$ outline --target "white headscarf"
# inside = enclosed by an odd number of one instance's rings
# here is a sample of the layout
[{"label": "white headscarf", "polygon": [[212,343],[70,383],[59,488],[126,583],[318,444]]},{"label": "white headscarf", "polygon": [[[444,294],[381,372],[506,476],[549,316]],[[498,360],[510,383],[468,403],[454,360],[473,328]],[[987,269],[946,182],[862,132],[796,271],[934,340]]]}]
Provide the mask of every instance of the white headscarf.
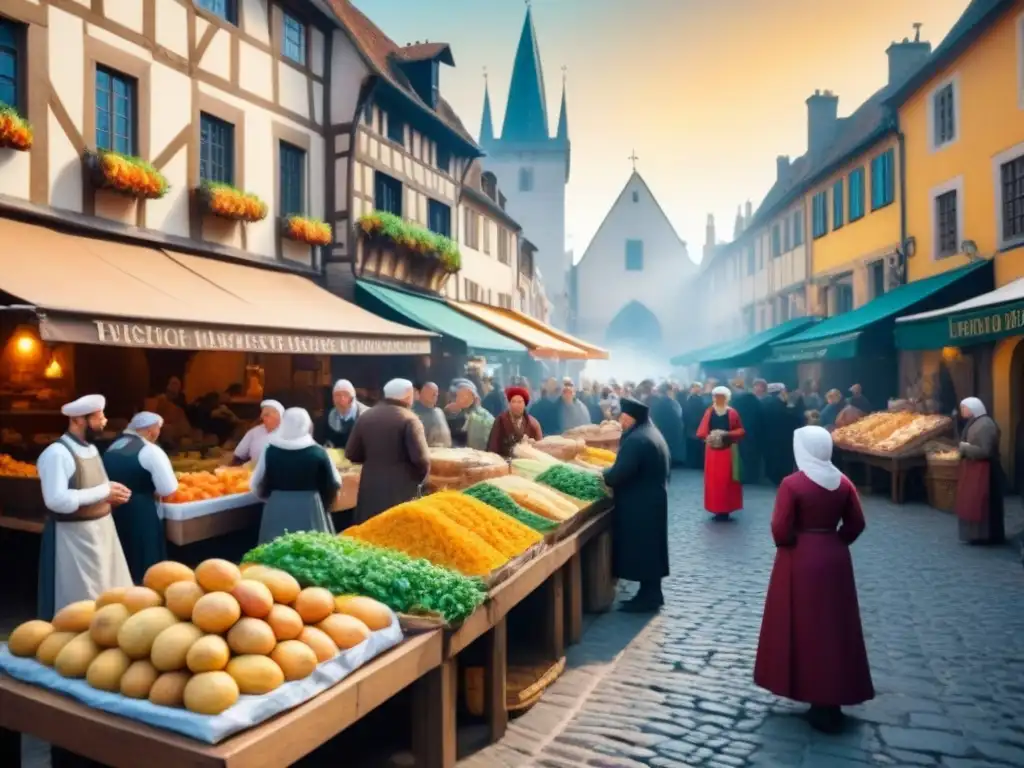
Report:
[{"label": "white headscarf", "polygon": [[266,408],[270,408],[278,412],[279,415],[283,417],[286,411],[283,405],[278,400],[268,399],[260,402],[260,407],[261,411]]},{"label": "white headscarf", "polygon": [[313,423],[309,414],[304,408],[293,407],[284,411],[280,427],[272,433],[269,439],[269,443],[285,450],[298,450],[315,444],[312,434]]},{"label": "white headscarf", "polygon": [[831,462],[833,443],[831,434],[825,429],[819,426],[805,426],[794,431],[793,440],[795,461],[798,469],[814,483],[827,490],[836,490],[840,485],[843,474]]},{"label": "white headscarf", "polygon": [[346,379],[340,379],[334,384],[333,391],[334,393],[341,392],[345,392],[349,394],[354,398],[356,395],[355,389],[352,383]]},{"label": "white headscarf", "polygon": [[725,397],[727,403],[731,398],[731,391],[728,387],[724,386],[716,386],[712,391],[712,396],[715,397],[721,396]]},{"label": "white headscarf", "polygon": [[968,397],[961,401],[960,406],[968,410],[972,416],[976,418],[987,415],[987,410],[981,400],[975,397]]},{"label": "white headscarf", "polygon": [[143,411],[136,414],[128,424],[127,429],[134,431],[155,426],[163,426],[164,420],[160,415],[151,412]]},{"label": "white headscarf", "polygon": [[414,387],[412,382],[406,379],[395,378],[386,383],[383,389],[383,394],[386,399],[395,400],[401,400],[406,397],[413,391]]}]

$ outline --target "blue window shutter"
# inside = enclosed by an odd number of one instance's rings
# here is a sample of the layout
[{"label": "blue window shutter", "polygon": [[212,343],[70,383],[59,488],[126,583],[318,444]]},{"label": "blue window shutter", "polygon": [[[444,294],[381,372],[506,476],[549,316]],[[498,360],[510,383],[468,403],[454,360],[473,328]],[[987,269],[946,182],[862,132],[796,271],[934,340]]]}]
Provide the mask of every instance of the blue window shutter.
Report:
[{"label": "blue window shutter", "polygon": [[281,140],[279,147],[279,213],[283,216],[292,214],[301,215],[305,214],[306,160],[306,151]]},{"label": "blue window shutter", "polygon": [[841,179],[834,183],[833,188],[833,230],[843,227],[844,222],[844,197],[843,180]]}]

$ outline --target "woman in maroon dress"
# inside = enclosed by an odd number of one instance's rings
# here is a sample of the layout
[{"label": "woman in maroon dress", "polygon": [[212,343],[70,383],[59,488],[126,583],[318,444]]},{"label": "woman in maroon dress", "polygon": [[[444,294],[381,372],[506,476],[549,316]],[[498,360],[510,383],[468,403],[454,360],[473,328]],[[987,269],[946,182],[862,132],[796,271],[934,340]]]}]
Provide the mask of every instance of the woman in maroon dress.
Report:
[{"label": "woman in maroon dress", "polygon": [[771,526],[777,552],[767,593],[754,672],[755,684],[780,696],[811,705],[808,715],[812,726],[827,733],[842,729],[842,707],[861,703],[875,697],[864,640],[852,562],[848,548],[866,528],[856,488],[831,462],[832,437],[824,428],[809,425],[794,432],[794,453],[798,471],[785,478],[778,489]]},{"label": "woman in maroon dress", "polygon": [[738,442],[744,438],[745,432],[739,413],[727,405],[732,394],[727,387],[715,387],[712,391],[713,404],[706,411],[696,434],[697,438],[705,441],[704,482],[704,504],[707,511],[715,515],[715,519],[728,519],[731,513],[742,508],[743,500]]},{"label": "woman in maroon dress", "polygon": [[510,407],[494,420],[489,437],[487,450],[507,458],[512,458],[513,448],[527,438],[536,441],[543,439],[542,431],[538,421],[525,411],[530,399],[529,391],[523,387],[511,386],[504,391]]}]

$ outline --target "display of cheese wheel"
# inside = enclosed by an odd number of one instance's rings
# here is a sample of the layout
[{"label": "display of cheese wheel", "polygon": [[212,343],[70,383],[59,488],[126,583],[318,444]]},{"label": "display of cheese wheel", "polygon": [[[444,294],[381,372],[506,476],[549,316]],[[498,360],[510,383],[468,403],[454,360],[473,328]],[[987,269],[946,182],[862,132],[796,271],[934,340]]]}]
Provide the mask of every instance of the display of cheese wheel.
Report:
[{"label": "display of cheese wheel", "polygon": [[161,706],[180,708],[184,706],[184,690],[192,675],[186,671],[177,671],[162,673],[152,685],[148,698],[151,703]]},{"label": "display of cheese wheel", "polygon": [[270,590],[275,602],[283,604],[292,604],[299,595],[301,588],[297,580],[288,573],[277,569],[257,565],[246,570],[245,578],[263,582]]},{"label": "display of cheese wheel", "polygon": [[371,631],[362,621],[350,615],[336,613],[330,615],[317,624],[317,628],[325,632],[340,650],[346,650],[356,646],[369,638]]},{"label": "display of cheese wheel", "polygon": [[206,635],[198,640],[190,647],[186,656],[186,664],[189,670],[194,673],[201,673],[222,670],[226,667],[230,659],[230,650],[225,639],[217,635]]},{"label": "display of cheese wheel", "polygon": [[183,693],[183,701],[185,708],[194,713],[208,715],[217,715],[234,705],[238,700],[240,693],[240,688],[232,676],[222,671],[211,671],[194,675],[185,685]]},{"label": "display of cheese wheel", "polygon": [[128,608],[121,603],[112,603],[97,610],[90,624],[90,633],[94,641],[103,648],[113,648],[117,646],[117,638],[120,628],[130,616]]},{"label": "display of cheese wheel", "polygon": [[56,631],[50,622],[39,620],[31,620],[20,625],[11,633],[7,640],[8,648],[12,655],[20,657],[34,657],[44,640]]},{"label": "display of cheese wheel", "polygon": [[392,615],[388,608],[374,599],[362,596],[352,595],[343,595],[335,597],[335,608],[336,612],[354,617],[360,620],[372,631],[384,630],[392,624]]},{"label": "display of cheese wheel", "polygon": [[88,630],[93,617],[96,611],[95,600],[84,600],[72,603],[57,611],[51,623],[56,631],[80,633]]},{"label": "display of cheese wheel", "polygon": [[266,619],[274,632],[276,639],[280,641],[292,640],[297,639],[305,625],[298,613],[291,607],[275,603]]},{"label": "display of cheese wheel", "polygon": [[154,639],[150,654],[150,659],[157,670],[161,672],[168,672],[180,670],[185,668],[187,654],[192,645],[204,635],[203,631],[191,623],[181,622],[166,628]]},{"label": "display of cheese wheel", "polygon": [[262,582],[252,579],[241,579],[234,586],[230,593],[238,602],[243,615],[259,619],[265,618],[270,612],[274,604],[274,597],[269,588]]},{"label": "display of cheese wheel", "polygon": [[195,604],[192,615],[192,622],[206,633],[213,634],[223,634],[229,630],[241,616],[241,609],[237,600],[230,594],[223,592],[210,592],[199,599]]},{"label": "display of cheese wheel", "polygon": [[182,581],[171,584],[166,590],[164,596],[166,607],[170,610],[180,619],[184,621],[190,621],[195,604],[205,593],[202,587],[197,582]]},{"label": "display of cheese wheel", "polygon": [[323,662],[332,659],[339,653],[339,649],[330,636],[323,631],[315,627],[307,626],[302,631],[297,639],[311,648],[317,656],[318,662]]},{"label": "display of cheese wheel", "polygon": [[284,683],[284,673],[276,663],[266,656],[262,655],[239,655],[230,660],[225,671],[235,680],[241,693],[249,695],[261,695],[271,692]]},{"label": "display of cheese wheel", "polygon": [[283,672],[285,680],[292,681],[306,678],[314,671],[318,663],[316,653],[307,645],[297,640],[287,640],[277,644],[269,656]]},{"label": "display of cheese wheel", "polygon": [[123,603],[124,597],[128,587],[115,587],[102,593],[95,601],[97,610],[110,604]]},{"label": "display of cheese wheel", "polygon": [[89,666],[86,673],[86,682],[92,687],[102,691],[116,692],[120,690],[121,679],[132,663],[132,659],[119,648],[107,648],[96,657]]},{"label": "display of cheese wheel", "polygon": [[196,575],[192,569],[183,563],[172,561],[163,561],[150,566],[144,574],[143,585],[162,595],[171,584],[182,581],[196,581]]},{"label": "display of cheese wheel", "polygon": [[300,591],[294,602],[294,608],[306,624],[316,624],[322,621],[335,611],[334,597],[328,590],[321,587],[309,587]]},{"label": "display of cheese wheel", "polygon": [[146,659],[150,654],[153,643],[158,635],[169,627],[179,623],[178,618],[167,608],[161,606],[146,608],[131,616],[122,624],[117,636],[117,645],[133,659]]},{"label": "display of cheese wheel", "polygon": [[163,605],[163,597],[156,591],[144,586],[134,586],[126,589],[121,602],[129,609],[130,614],[135,614],[148,608],[157,607]]},{"label": "display of cheese wheel", "polygon": [[226,639],[229,647],[233,653],[240,655],[252,654],[261,655],[269,655],[278,642],[273,630],[268,623],[260,619],[249,617],[243,617],[227,632]]},{"label": "display of cheese wheel", "polygon": [[235,585],[242,577],[239,567],[229,561],[217,558],[213,558],[204,561],[195,568],[195,575],[198,583],[206,592],[231,592]]},{"label": "display of cheese wheel", "polygon": [[41,663],[47,666],[53,666],[57,656],[64,646],[65,646],[77,637],[79,633],[54,631],[47,636],[40,644],[35,655],[36,659]]},{"label": "display of cheese wheel", "polygon": [[56,657],[53,665],[56,672],[64,677],[73,679],[85,677],[88,667],[103,649],[93,641],[89,632],[87,631],[79,634],[62,648]]},{"label": "display of cheese wheel", "polygon": [[120,688],[120,693],[127,697],[137,699],[147,699],[152,688],[160,673],[149,660],[135,660],[125,672],[121,679]]}]

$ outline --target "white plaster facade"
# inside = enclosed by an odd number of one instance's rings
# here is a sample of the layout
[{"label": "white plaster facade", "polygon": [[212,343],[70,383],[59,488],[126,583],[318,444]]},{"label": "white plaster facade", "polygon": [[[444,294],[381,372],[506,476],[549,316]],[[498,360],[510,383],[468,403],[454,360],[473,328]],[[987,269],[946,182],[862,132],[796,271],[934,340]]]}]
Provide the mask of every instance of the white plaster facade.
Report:
[{"label": "white plaster facade", "polygon": [[[640,304],[655,318],[658,329],[657,337],[651,334],[643,339],[655,350],[673,346],[684,319],[690,314],[686,299],[699,269],[689,257],[686,244],[682,241],[640,174],[634,171],[575,268],[575,314],[572,331],[583,339],[599,345],[615,345],[616,338],[608,338],[619,313],[631,305]],[[635,263],[639,251],[641,264]]]}]

